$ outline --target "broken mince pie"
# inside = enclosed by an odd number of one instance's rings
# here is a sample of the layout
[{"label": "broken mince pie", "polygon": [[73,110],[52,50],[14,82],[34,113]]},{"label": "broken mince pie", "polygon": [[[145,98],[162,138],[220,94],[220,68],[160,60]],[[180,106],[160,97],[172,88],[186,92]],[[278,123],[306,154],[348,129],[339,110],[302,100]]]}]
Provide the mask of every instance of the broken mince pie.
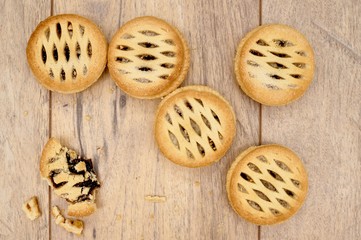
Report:
[{"label": "broken mince pie", "polygon": [[82,158],[74,151],[63,146],[56,139],[51,138],[44,147],[41,158],[40,167],[41,176],[46,179],[48,183],[54,190],[55,194],[67,200],[70,205],[68,207],[68,215],[80,217],[90,215],[96,210],[95,195],[95,190],[99,188],[100,184],[95,173],[91,160]]}]

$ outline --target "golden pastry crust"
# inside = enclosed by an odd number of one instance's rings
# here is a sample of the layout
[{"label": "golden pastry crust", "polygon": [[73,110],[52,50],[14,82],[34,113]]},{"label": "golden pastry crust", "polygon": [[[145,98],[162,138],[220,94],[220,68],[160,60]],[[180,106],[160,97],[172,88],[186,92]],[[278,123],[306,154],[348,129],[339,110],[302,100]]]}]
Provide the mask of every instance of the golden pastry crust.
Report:
[{"label": "golden pastry crust", "polygon": [[100,186],[92,166],[91,160],[81,159],[74,151],[62,146],[57,139],[51,138],[44,147],[40,161],[40,171],[41,175],[53,189],[56,195],[66,199],[69,203],[68,210],[68,215],[78,217],[87,216],[93,213],[96,209],[95,197],[96,191]]},{"label": "golden pastry crust", "polygon": [[232,108],[228,102],[218,93],[210,88],[205,86],[187,86],[176,90],[163,99],[159,106],[156,114],[155,127],[155,138],[160,150],[168,159],[177,164],[188,167],[199,167],[209,165],[217,161],[224,156],[230,147],[236,132],[235,116]]},{"label": "golden pastry crust", "polygon": [[78,235],[79,236],[81,235],[84,227],[84,225],[83,221],[76,219],[75,220],[71,219],[67,219],[62,215],[60,210],[57,206],[53,206],[51,212],[54,218],[55,218],[55,222],[56,224],[61,226],[62,227],[67,231]]},{"label": "golden pastry crust", "polygon": [[40,160],[40,171],[42,178],[46,178],[48,181],[48,176],[49,172],[48,167],[49,159],[56,155],[58,153],[59,153],[62,146],[59,141],[54,138],[50,138],[44,147],[43,150]]},{"label": "golden pastry crust", "polygon": [[256,101],[265,105],[276,106],[287,104],[301,97],[306,91],[313,79],[314,73],[314,54],[312,48],[305,37],[298,31],[288,26],[279,24],[272,24],[270,25],[264,25],[256,28],[250,32],[243,38],[238,47],[235,59],[235,70],[237,81],[244,92],[250,97]]},{"label": "golden pastry crust", "polygon": [[229,201],[232,207],[238,215],[255,224],[262,225],[269,225],[283,222],[295,214],[301,207],[305,200],[308,189],[308,183],[307,174],[301,161],[297,155],[289,149],[283,146],[274,144],[270,145],[264,145],[250,148],[241,153],[232,164],[228,172],[226,187]]},{"label": "golden pastry crust", "polygon": [[106,65],[107,43],[103,34],[99,28],[91,21],[83,17],[72,14],[64,14],[62,15],[52,16],[39,23],[29,39],[26,51],[28,63],[33,73],[40,84],[52,91],[69,94],[82,91],[92,85],[101,75]]},{"label": "golden pastry crust", "polygon": [[133,97],[145,99],[159,98],[168,94],[178,87],[184,80],[188,71],[190,62],[189,50],[186,41],[177,29],[161,19],[149,16],[134,19],[128,22],[119,29],[110,42],[108,53],[108,66],[111,77],[122,90]]},{"label": "golden pastry crust", "polygon": [[34,220],[41,216],[41,213],[39,208],[38,201],[36,196],[34,196],[28,200],[23,204],[22,209],[25,213],[27,217],[31,220]]},{"label": "golden pastry crust", "polygon": [[69,216],[73,216],[77,217],[84,216],[88,216],[95,212],[95,211],[97,208],[95,202],[80,202],[78,203],[72,204],[68,206],[67,212]]}]

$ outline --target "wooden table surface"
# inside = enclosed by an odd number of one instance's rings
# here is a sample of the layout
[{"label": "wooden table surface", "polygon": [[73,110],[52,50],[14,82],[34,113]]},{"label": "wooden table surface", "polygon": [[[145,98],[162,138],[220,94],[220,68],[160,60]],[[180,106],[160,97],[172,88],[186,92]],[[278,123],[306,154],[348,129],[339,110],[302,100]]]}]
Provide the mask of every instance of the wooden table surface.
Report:
[{"label": "wooden table surface", "polygon": [[[264,0],[136,0],[93,0],[89,1],[41,0],[1,0],[0,63],[1,68],[0,83],[0,239],[79,239],[57,226],[49,213],[50,207],[56,204],[65,210],[66,202],[55,196],[39,175],[39,156],[44,145],[50,136],[58,138],[65,144],[93,160],[102,185],[98,195],[98,210],[92,216],[84,218],[85,228],[82,239],[281,239],[361,239],[361,2],[357,0],[302,1]],[[134,17],[148,15],[160,17],[178,27],[187,40],[191,49],[191,64],[189,74],[183,85],[205,84],[219,91],[234,107],[237,118],[237,134],[231,149],[221,161],[209,167],[190,169],[178,166],[165,159],[158,150],[153,135],[154,114],[160,100],[140,100],[129,97],[116,86],[106,70],[98,82],[82,93],[67,95],[50,92],[38,84],[27,65],[25,50],[29,36],[39,22],[49,16],[62,13],[75,13],[87,17],[100,26],[109,41],[120,26]],[[303,160],[308,171],[310,187],[307,200],[298,214],[281,225],[261,227],[251,224],[238,217],[228,205],[225,187],[226,173],[231,163],[240,152],[250,146],[267,143],[282,143],[294,150]],[[249,98],[238,88],[233,69],[233,60],[238,42],[251,29],[265,23],[284,23],[297,28],[306,35],[315,51],[317,69],[314,80],[304,97],[288,106],[278,107],[262,106]],[[27,219],[21,209],[22,202],[34,195],[38,196],[43,215],[34,222]],[[165,203],[150,203],[143,198],[148,195],[167,196]]]}]

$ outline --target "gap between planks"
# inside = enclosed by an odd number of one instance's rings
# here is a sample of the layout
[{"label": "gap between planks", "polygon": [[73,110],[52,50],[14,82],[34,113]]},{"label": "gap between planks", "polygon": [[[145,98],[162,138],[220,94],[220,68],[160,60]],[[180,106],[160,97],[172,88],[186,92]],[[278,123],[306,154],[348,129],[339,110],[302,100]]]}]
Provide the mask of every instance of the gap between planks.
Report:
[{"label": "gap between planks", "polygon": [[[52,202],[51,193],[51,188],[52,187],[48,186],[48,223],[49,229],[48,234],[48,239],[51,240],[51,221],[52,217],[51,212],[51,200]],[[49,89],[49,115],[48,120],[49,122],[48,129],[49,127],[48,132],[49,138],[53,137],[52,136],[52,93]],[[50,16],[53,16],[53,12],[54,0],[50,0]]]},{"label": "gap between planks", "polygon": [[[262,145],[262,104],[259,104],[259,145]],[[263,25],[262,24],[262,0],[259,0],[259,26]],[[258,240],[261,240],[261,226],[258,226]]]}]

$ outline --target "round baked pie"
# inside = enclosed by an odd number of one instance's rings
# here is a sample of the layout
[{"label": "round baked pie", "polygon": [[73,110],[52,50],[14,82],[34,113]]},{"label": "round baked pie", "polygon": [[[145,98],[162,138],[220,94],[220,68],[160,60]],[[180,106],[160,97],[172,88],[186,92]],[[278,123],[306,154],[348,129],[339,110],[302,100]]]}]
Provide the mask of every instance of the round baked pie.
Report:
[{"label": "round baked pie", "polygon": [[235,59],[235,70],[237,81],[244,92],[251,98],[260,103],[271,106],[284,105],[296,100],[303,95],[312,81],[314,74],[314,54],[312,49],[306,38],[298,31],[286,25],[274,24],[261,26],[248,33],[240,43],[238,47]]},{"label": "round baked pie", "polygon": [[103,34],[99,28],[91,21],[81,16],[70,14],[65,14],[50,17],[41,22],[36,28],[29,39],[26,51],[28,63],[37,80],[45,87],[50,90],[62,93],[74,93],[79,92],[87,88],[95,82],[101,75],[106,65],[107,43]]},{"label": "round baked pie", "polygon": [[289,149],[283,146],[277,145],[263,145],[256,147],[251,147],[239,155],[233,163],[227,174],[227,182],[226,186],[229,200],[231,205],[238,215],[253,223],[260,225],[267,225],[279,223],[286,220],[295,214],[301,207],[305,200],[308,189],[308,181],[306,171],[299,157]]},{"label": "round baked pie", "polygon": [[154,17],[147,16],[133,19],[121,27],[114,36],[110,43],[108,53],[108,66],[111,77],[123,91],[134,97],[146,99],[157,98],[164,96],[176,89],[184,80],[189,68],[189,50],[185,41],[180,32],[174,27],[162,20]]},{"label": "round baked pie", "polygon": [[176,90],[163,99],[159,106],[156,114],[155,127],[155,137],[160,150],[168,159],[177,164],[188,167],[199,167],[209,165],[219,160],[227,151],[230,147],[236,132],[235,117],[233,110],[229,103],[218,93],[210,88],[205,86],[187,86]]}]

